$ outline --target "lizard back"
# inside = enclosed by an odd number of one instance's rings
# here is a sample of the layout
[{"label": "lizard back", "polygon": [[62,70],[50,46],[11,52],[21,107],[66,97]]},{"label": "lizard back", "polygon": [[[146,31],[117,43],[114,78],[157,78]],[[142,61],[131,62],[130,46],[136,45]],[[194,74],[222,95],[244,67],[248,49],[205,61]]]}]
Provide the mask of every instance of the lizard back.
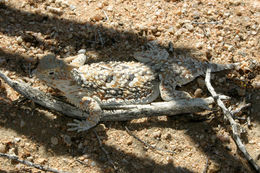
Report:
[{"label": "lizard back", "polygon": [[[111,61],[109,62],[104,62],[94,63],[87,65],[82,66],[78,68],[74,68],[71,72],[72,78],[77,84],[77,86],[81,86],[80,89],[88,96],[93,98],[99,102],[102,106],[109,105],[132,104],[136,104],[149,103],[155,100],[159,95],[159,83],[157,75],[147,66],[141,63],[137,62],[119,62]],[[77,93],[78,89],[74,89],[70,88],[70,94]]]}]

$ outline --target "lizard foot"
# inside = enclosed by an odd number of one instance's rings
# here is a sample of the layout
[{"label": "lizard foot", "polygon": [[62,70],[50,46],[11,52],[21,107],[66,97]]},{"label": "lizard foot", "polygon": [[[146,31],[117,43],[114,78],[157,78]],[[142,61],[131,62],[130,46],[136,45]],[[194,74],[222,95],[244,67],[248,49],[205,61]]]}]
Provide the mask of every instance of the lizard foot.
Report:
[{"label": "lizard foot", "polygon": [[97,125],[98,124],[92,121],[84,120],[82,120],[82,121],[74,119],[74,123],[68,123],[67,125],[71,127],[71,128],[68,129],[68,131],[75,131],[79,132],[86,131],[93,127]]}]

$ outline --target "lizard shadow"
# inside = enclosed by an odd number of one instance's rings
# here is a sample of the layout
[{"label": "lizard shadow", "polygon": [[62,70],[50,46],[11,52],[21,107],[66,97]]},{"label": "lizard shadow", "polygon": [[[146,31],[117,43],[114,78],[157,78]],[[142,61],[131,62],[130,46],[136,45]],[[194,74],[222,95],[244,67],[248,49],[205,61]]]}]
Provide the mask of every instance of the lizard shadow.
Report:
[{"label": "lizard shadow", "polygon": [[[113,57],[116,60],[130,60],[131,54],[148,42],[146,38],[137,33],[134,33],[130,31],[118,31],[99,25],[92,23],[79,23],[72,20],[65,19],[61,19],[55,16],[51,17],[43,14],[36,14],[23,11],[4,5],[0,7],[2,17],[4,20],[0,21],[0,31],[5,35],[13,37],[22,36],[23,40],[29,44],[22,45],[26,51],[30,51],[30,46],[39,48],[42,47],[46,50],[53,52],[60,55],[65,56],[68,47],[72,47],[72,49],[78,50],[85,46],[87,48],[96,50],[98,57],[105,54],[105,58],[101,58],[106,61],[109,57]],[[13,129],[24,135],[29,136],[34,140],[43,145],[47,148],[51,148],[55,154],[64,155],[68,153],[61,150],[65,148],[51,146],[49,140],[42,135],[46,133],[55,136],[61,136],[65,133],[57,131],[55,127],[61,126],[62,122],[67,121],[66,118],[59,118],[55,119],[55,123],[49,119],[42,113],[36,113],[40,115],[33,122],[35,123],[30,123],[26,131],[22,131],[17,126],[13,125],[11,121],[2,125],[8,128]],[[28,76],[27,66],[28,68],[28,57],[19,55],[12,52],[7,52],[5,48],[1,48],[0,53],[1,57],[7,57],[8,66],[4,67],[7,70],[17,72],[24,76]],[[133,159],[139,159],[140,163],[147,159],[155,167],[163,168],[170,167],[174,169],[174,165],[170,164],[165,167],[156,163],[150,159],[138,158],[135,156],[119,151],[114,147],[109,146],[105,146],[111,153],[115,153],[119,155],[126,155]],[[52,39],[58,42],[54,44],[49,44],[33,33],[39,33],[43,35],[45,40],[49,41]],[[175,48],[175,52],[191,52],[196,51],[189,48]],[[48,129],[40,135],[38,132],[32,132],[32,129],[37,129],[41,125],[40,129]],[[99,31],[102,35],[102,41],[96,38]],[[232,161],[239,163],[233,156],[229,155]],[[167,126],[167,123],[161,123],[159,127]],[[30,122],[32,117],[29,118],[24,122]],[[176,168],[176,169],[183,169],[187,172],[190,172],[184,168]],[[130,55],[127,57],[123,57],[126,53]],[[160,45],[166,49],[168,48],[164,45]],[[207,154],[206,149],[201,149]],[[72,37],[64,37],[72,34]],[[17,67],[17,62],[18,61],[20,66]],[[199,142],[195,138],[192,140]],[[77,146],[73,147],[76,151]],[[11,61],[15,59],[17,61]],[[95,145],[96,148],[99,145]],[[86,32],[82,31],[89,30]],[[190,136],[193,138],[191,133]],[[121,52],[126,52],[125,54]]]},{"label": "lizard shadow", "polygon": [[[26,139],[22,137],[20,142],[26,142],[26,140],[34,140],[39,146],[43,146],[45,147],[27,148],[29,150],[34,150],[38,153],[42,153],[41,157],[45,158],[52,157],[56,155],[67,155],[69,154],[74,157],[79,157],[83,154],[95,161],[97,165],[102,169],[106,169],[106,166],[111,166],[107,161],[105,155],[102,150],[98,147],[99,145],[98,141],[92,130],[79,134],[75,132],[66,132],[67,128],[65,124],[72,121],[63,116],[57,116],[46,110],[37,108],[34,110],[31,109],[31,101],[20,102],[19,104],[1,101],[1,106],[2,114],[0,114],[0,126],[5,128],[5,133],[10,135],[9,130],[13,130],[22,135],[26,136]],[[138,157],[131,153],[126,153],[120,150],[116,147],[104,144],[103,146],[109,153],[112,160],[117,163],[116,166],[119,167],[120,171],[129,172],[148,172],[152,171],[159,172],[163,171],[170,172],[184,172],[191,173],[191,171],[186,168],[178,166],[175,167],[173,163],[163,164],[159,164],[149,157]],[[105,131],[98,131],[99,136],[104,140],[108,138],[108,137]],[[85,163],[82,161],[77,164],[88,165],[90,163]],[[53,142],[57,139],[57,143]],[[81,141],[84,141],[83,146]],[[145,163],[144,165],[139,163]]]}]

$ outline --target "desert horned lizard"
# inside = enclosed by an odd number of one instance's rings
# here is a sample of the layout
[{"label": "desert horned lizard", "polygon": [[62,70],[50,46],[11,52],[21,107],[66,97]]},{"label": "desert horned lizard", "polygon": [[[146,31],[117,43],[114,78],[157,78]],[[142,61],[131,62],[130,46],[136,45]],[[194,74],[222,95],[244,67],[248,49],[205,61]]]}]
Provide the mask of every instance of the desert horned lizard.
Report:
[{"label": "desert horned lizard", "polygon": [[150,103],[160,96],[165,101],[181,98],[191,98],[187,92],[175,90],[176,86],[181,86],[190,82],[199,76],[205,73],[207,67],[211,67],[213,71],[217,71],[234,68],[234,64],[221,65],[205,62],[201,62],[192,58],[179,55],[170,56],[166,50],[156,47],[154,47],[146,51],[134,53],[134,57],[140,62],[119,62],[113,61],[88,64],[84,65],[86,59],[85,55],[81,54],[76,57],[60,59],[51,54],[42,58],[36,70],[36,76],[41,80],[45,81],[48,85],[61,91],[70,103],[89,113],[89,117],[83,121],[78,121],[68,124],[73,127],[68,130],[82,131],[87,130],[95,126],[99,121],[102,114],[102,108],[111,106],[131,104],[143,104]]}]

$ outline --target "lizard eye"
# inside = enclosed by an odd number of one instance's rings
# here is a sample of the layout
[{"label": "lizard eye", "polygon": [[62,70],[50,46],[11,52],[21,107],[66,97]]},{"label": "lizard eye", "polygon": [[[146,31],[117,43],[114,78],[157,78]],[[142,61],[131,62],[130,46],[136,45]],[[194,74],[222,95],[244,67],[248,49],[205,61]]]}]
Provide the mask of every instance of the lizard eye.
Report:
[{"label": "lizard eye", "polygon": [[49,75],[54,75],[54,72],[52,71],[53,72],[49,72]]}]

